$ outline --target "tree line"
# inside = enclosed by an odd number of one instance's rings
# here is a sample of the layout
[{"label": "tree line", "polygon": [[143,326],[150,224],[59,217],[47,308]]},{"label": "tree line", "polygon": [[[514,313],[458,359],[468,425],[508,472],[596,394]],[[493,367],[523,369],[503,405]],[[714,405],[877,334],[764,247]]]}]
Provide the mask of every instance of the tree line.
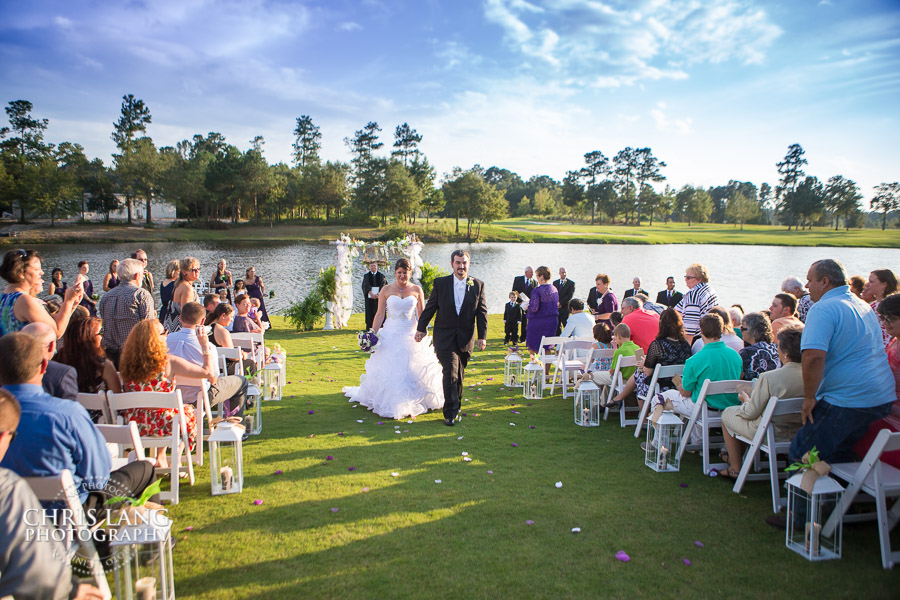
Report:
[{"label": "tree line", "polygon": [[[478,238],[481,226],[509,215],[553,217],[597,223],[652,224],[656,220],[695,223],[779,223],[795,230],[813,226],[860,227],[866,223],[858,184],[838,174],[823,183],[803,171],[808,162],[800,144],[793,144],[776,166],[779,179],[775,186],[730,180],[726,185],[706,188],[686,185],[676,190],[667,185],[659,192],[653,185],[666,182],[665,165],[648,147],[623,149],[608,157],[598,150],[585,153],[583,165],[567,172],[561,182],[543,174],[524,181],[518,174],[500,167],[455,168],[440,178],[418,146],[424,137],[406,123],[396,126],[389,154],[382,151],[381,128],[374,120],[343,140],[352,155],[349,163],[321,160],[321,131],[308,114],[296,118],[291,164],[269,164],[264,155],[264,138],[257,135],[244,152],[214,131],[159,148],[146,133],[153,116],[144,101],[129,94],[123,96],[120,113],[110,132],[117,149],[108,165],[98,158],[88,160],[81,145],[69,142],[50,144],[43,140],[49,121],[32,116],[33,105],[25,100],[10,101],[5,110],[10,124],[0,130],[0,207],[10,211],[15,205],[23,222],[28,216],[56,219],[97,211],[107,217],[124,207],[130,224],[135,203],[144,202],[146,224],[152,224],[152,200],[160,199],[175,205],[179,218],[206,224],[251,220],[258,223],[297,219],[360,224],[372,222],[415,222],[418,218],[447,217],[455,220],[457,234],[463,219],[468,239]],[[879,184],[868,207],[880,213],[883,229],[891,212],[900,209],[900,183]]]}]

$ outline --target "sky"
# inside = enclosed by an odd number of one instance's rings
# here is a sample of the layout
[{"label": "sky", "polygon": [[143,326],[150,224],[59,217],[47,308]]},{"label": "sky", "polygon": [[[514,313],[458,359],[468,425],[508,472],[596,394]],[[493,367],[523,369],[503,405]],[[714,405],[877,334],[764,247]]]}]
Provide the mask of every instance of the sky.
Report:
[{"label": "sky", "polygon": [[322,132],[322,159],[349,160],[345,139],[371,121],[379,123],[386,156],[397,125],[406,122],[423,136],[420,148],[440,174],[475,165],[505,167],[524,178],[545,174],[557,179],[584,165],[583,154],[600,149],[609,158],[624,147],[648,147],[668,165],[662,170],[669,185],[721,186],[731,180],[778,183],[776,164],[794,142],[806,149],[807,173],[823,180],[839,174],[858,182],[867,201],[874,185],[900,179],[900,2],[864,0],[718,0],[316,0],[294,1],[248,0],[33,0],[0,4],[0,104],[23,98],[34,103],[34,116],[50,119],[46,140],[79,142],[89,156],[109,160],[115,148],[110,135],[125,93],[144,100],[153,115],[148,132],[158,146],[173,145],[198,133],[218,132],[243,150],[256,135],[263,135],[268,162],[289,162],[297,116],[309,115]]}]

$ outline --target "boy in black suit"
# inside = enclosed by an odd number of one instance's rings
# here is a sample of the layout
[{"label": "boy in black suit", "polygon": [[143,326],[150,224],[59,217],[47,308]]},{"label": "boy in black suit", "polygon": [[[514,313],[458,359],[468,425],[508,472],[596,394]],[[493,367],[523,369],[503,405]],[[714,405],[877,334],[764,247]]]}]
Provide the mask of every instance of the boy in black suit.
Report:
[{"label": "boy in black suit", "polygon": [[505,333],[504,344],[513,343],[518,343],[518,335],[519,323],[521,322],[523,312],[520,305],[517,303],[518,295],[514,290],[509,293],[509,302],[505,305],[504,318],[504,325]]}]

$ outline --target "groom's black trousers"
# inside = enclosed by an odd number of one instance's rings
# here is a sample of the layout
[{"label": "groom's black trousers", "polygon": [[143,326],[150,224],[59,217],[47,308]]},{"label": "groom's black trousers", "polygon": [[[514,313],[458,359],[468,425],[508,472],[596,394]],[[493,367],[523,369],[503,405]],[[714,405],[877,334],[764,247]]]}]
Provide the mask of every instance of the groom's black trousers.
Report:
[{"label": "groom's black trousers", "polygon": [[464,370],[470,357],[470,353],[456,350],[452,351],[434,349],[443,370],[443,382],[444,401],[443,414],[445,419],[454,419],[460,411],[463,389]]}]

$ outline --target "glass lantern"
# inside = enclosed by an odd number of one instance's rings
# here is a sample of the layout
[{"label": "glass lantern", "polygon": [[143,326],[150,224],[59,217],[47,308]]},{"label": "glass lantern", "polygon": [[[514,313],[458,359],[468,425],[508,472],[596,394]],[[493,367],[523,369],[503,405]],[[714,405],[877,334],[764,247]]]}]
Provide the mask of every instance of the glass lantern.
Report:
[{"label": "glass lantern", "polygon": [[525,399],[542,399],[544,386],[544,371],[543,367],[540,363],[530,362],[524,366],[523,385],[523,395]]},{"label": "glass lantern", "polygon": [[504,384],[508,387],[522,387],[523,383],[522,379],[523,375],[522,358],[520,354],[511,351],[505,358],[504,363]]},{"label": "glass lantern", "polygon": [[658,472],[676,472],[680,470],[679,449],[683,432],[683,421],[672,411],[663,411],[655,420],[651,417],[647,431],[647,435],[645,455],[645,465]]},{"label": "glass lantern", "polygon": [[110,541],[110,548],[113,554],[116,597],[121,600],[171,600],[175,599],[171,530],[172,521],[160,510],[148,510],[143,512],[133,511],[128,519],[128,523],[115,531]]},{"label": "glass lantern", "polygon": [[833,531],[822,531],[840,501],[844,491],[842,486],[830,477],[817,477],[811,494],[800,487],[804,473],[797,473],[785,482],[788,492],[786,546],[811,561],[835,559],[841,558],[842,519],[838,518]]},{"label": "glass lantern", "polygon": [[263,369],[262,393],[263,391],[262,399],[266,401],[281,401],[283,392],[284,383],[283,370],[281,365],[276,362],[268,362]]},{"label": "glass lantern", "polygon": [[244,425],[233,421],[228,420],[218,423],[208,440],[211,470],[211,481],[212,495],[222,495],[242,492],[243,484],[242,437],[245,431]]},{"label": "glass lantern", "polygon": [[574,414],[575,424],[584,427],[595,427],[600,425],[600,391],[597,385],[592,382],[589,376],[587,377],[577,385],[574,398]]}]

